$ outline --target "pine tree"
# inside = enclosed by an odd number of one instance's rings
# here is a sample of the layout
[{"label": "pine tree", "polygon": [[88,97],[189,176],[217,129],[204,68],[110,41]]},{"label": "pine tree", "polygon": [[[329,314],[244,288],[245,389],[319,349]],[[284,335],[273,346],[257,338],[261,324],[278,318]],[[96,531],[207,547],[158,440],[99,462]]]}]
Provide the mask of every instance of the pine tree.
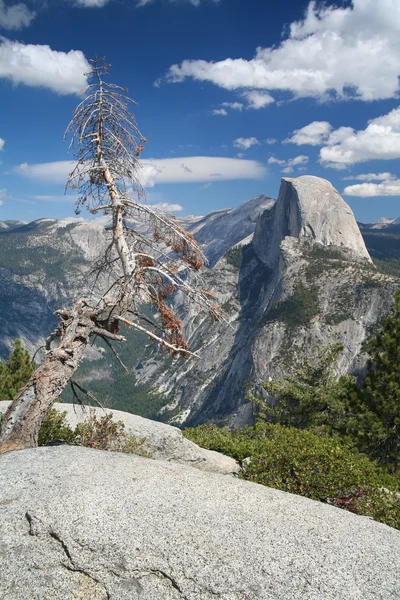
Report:
[{"label": "pine tree", "polygon": [[386,319],[380,332],[367,343],[367,351],[370,357],[367,367],[367,374],[364,382],[360,389],[360,403],[358,410],[361,417],[360,432],[368,452],[383,462],[392,464],[398,468],[400,463],[400,289],[395,296],[395,301],[391,313]]},{"label": "pine tree", "polygon": [[35,366],[32,362],[28,351],[24,349],[20,340],[16,339],[14,342],[14,348],[9,357],[8,361],[0,361],[0,400],[12,400],[16,394],[28,381],[35,370]]}]

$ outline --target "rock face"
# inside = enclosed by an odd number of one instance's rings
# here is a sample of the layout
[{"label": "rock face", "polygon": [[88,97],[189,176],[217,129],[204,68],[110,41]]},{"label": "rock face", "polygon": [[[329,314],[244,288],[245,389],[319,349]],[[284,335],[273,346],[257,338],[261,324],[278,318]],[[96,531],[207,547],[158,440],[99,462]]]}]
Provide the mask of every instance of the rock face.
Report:
[{"label": "rock face", "polygon": [[200,219],[185,223],[185,219],[183,219],[183,224],[188,231],[193,234],[207,256],[210,266],[213,267],[220,258],[233,246],[241,242],[245,239],[250,242],[255,229],[258,218],[263,211],[268,210],[274,206],[276,201],[264,195],[259,195],[233,209],[215,212],[208,215]]},{"label": "rock face", "polygon": [[133,456],[71,447],[29,449],[0,457],[0,555],[1,559],[0,584],[2,600],[137,600],[340,600],[344,598],[364,600],[397,600],[400,596],[400,532],[378,523],[307,499],[239,480],[201,472],[181,465],[174,465]]},{"label": "rock face", "polygon": [[[87,388],[95,379],[99,386],[93,390],[103,401],[108,397],[118,401],[125,394],[118,407],[128,410],[131,389],[137,381],[140,385],[138,394],[156,391],[157,402],[152,415],[166,402],[158,416],[172,424],[195,425],[209,419],[223,423],[247,423],[251,418],[251,407],[247,401],[248,389],[254,389],[262,379],[283,377],[301,357],[316,358],[317,349],[339,341],[346,347],[340,365],[341,373],[361,374],[364,366],[363,343],[378,327],[383,317],[389,312],[395,290],[400,286],[400,277],[384,275],[374,268],[350,209],[330,183],[320,178],[306,176],[283,180],[277,203],[266,196],[258,196],[234,209],[213,213],[204,217],[187,217],[181,220],[203,247],[211,267],[203,271],[204,288],[215,291],[229,323],[212,324],[183,303],[178,295],[175,301],[193,348],[201,347],[201,360],[173,360],[142,340],[131,337],[128,356],[121,356],[132,369],[131,380],[116,394],[113,384],[115,369],[107,353],[90,356],[76,376]],[[99,224],[43,219],[0,235],[0,356],[6,357],[13,339],[20,336],[31,351],[35,350],[54,327],[53,310],[90,291],[87,274],[92,262],[105,250],[105,233]],[[383,230],[364,229],[364,235],[374,258],[381,258],[386,246],[391,257],[398,257],[398,238],[394,235],[397,224]]]},{"label": "rock face", "polygon": [[90,280],[87,275],[93,266],[92,262],[104,251],[106,240],[103,227],[95,223],[78,223],[71,218],[60,221],[52,219],[42,219],[0,233],[0,356],[7,356],[13,339],[19,337],[30,351],[34,352],[43,342],[43,338],[51,333],[56,321],[53,315],[53,311],[70,303],[74,299],[90,293]]},{"label": "rock face", "polygon": [[270,205],[259,217],[252,243],[235,250],[237,256],[228,251],[205,276],[206,286],[215,292],[229,319],[229,326],[221,324],[211,326],[193,312],[182,313],[187,331],[193,343],[204,347],[201,360],[184,363],[176,359],[167,370],[159,357],[139,365],[137,375],[140,382],[150,382],[170,400],[162,413],[169,422],[191,427],[208,420],[240,425],[251,421],[251,406],[247,401],[248,389],[256,389],[261,380],[283,377],[301,357],[316,358],[318,349],[340,341],[345,347],[339,367],[341,373],[360,374],[366,361],[362,351],[364,341],[373,333],[383,316],[388,313],[399,279],[378,273],[372,264],[356,222],[349,208],[329,182],[315,177],[304,176],[296,179],[283,179],[277,203]]},{"label": "rock face", "polygon": [[[273,210],[265,213],[258,221],[255,237],[255,249],[257,253],[269,267],[273,268],[279,255],[281,242],[288,236],[327,247],[332,246],[347,250],[352,259],[356,261],[371,261],[363,239],[352,211],[329,181],[313,176],[304,176],[293,179],[289,178],[284,178],[281,185],[278,200]],[[269,235],[265,236],[266,226]]]},{"label": "rock face", "polygon": [[[239,464],[232,458],[217,452],[201,448],[184,437],[180,429],[166,424],[143,418],[139,416],[120,411],[111,411],[98,408],[92,408],[98,419],[107,414],[112,413],[114,421],[120,421],[124,423],[126,432],[131,434],[140,439],[145,438],[143,448],[152,454],[152,458],[169,462],[187,464],[203,471],[235,476],[241,471]],[[55,403],[54,408],[60,412],[66,412],[66,419],[71,427],[75,428],[78,423],[87,422],[89,418],[89,409],[76,405]],[[5,413],[10,402],[0,400],[0,412]]]}]

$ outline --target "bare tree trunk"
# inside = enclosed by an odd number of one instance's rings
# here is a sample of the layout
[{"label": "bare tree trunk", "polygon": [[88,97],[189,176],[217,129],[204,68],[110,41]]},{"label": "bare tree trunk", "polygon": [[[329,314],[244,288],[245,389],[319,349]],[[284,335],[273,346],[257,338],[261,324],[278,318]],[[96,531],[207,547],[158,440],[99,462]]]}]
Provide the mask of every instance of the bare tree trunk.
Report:
[{"label": "bare tree trunk", "polygon": [[43,364],[39,367],[26,385],[17,395],[9,407],[3,419],[0,435],[0,454],[13,450],[17,450],[37,446],[39,430],[48,411],[66,387],[82,358],[90,336],[96,328],[95,323],[91,318],[91,312],[84,310],[81,301],[73,309],[57,311],[62,322],[60,326],[61,340],[57,347],[49,351]]}]

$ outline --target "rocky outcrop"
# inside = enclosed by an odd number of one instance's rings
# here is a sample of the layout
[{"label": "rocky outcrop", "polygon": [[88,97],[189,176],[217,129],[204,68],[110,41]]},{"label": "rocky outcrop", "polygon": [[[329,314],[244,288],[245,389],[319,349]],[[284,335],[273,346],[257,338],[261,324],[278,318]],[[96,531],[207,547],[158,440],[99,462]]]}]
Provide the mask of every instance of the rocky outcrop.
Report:
[{"label": "rocky outcrop", "polygon": [[[192,232],[209,258],[210,268],[203,271],[204,288],[214,290],[225,313],[226,322],[214,325],[184,303],[178,294],[175,300],[184,324],[185,332],[193,348],[200,348],[201,360],[172,360],[151,345],[131,337],[130,353],[121,347],[122,358],[131,369],[131,378],[122,391],[124,411],[136,380],[145,392],[156,391],[157,408],[165,401],[158,417],[178,425],[194,425],[209,419],[225,423],[242,423],[251,420],[251,407],[247,402],[248,389],[257,386],[261,380],[283,376],[300,357],[316,358],[317,349],[339,341],[345,346],[339,371],[360,374],[365,363],[363,345],[389,311],[394,293],[400,282],[398,277],[381,274],[373,267],[351,210],[330,183],[320,178],[304,176],[293,179],[284,178],[277,203],[266,196],[258,196],[238,207],[201,217],[185,217],[179,221]],[[104,250],[105,233],[98,223],[43,219],[0,235],[0,356],[6,357],[13,339],[20,336],[31,351],[39,346],[43,335],[50,333],[54,326],[53,310],[90,291],[88,273],[93,262]],[[106,353],[92,354],[77,375],[87,388],[94,379],[100,381],[94,391],[103,400],[107,397],[118,403],[121,395],[113,387],[114,368]],[[398,256],[398,241],[392,225],[381,231],[365,230],[364,234],[374,258],[381,258],[384,246],[392,258]],[[388,241],[382,238],[388,230]]]},{"label": "rocky outcrop", "polygon": [[0,456],[0,554],[1,558],[0,585],[2,600],[78,600],[278,600],[340,600],[344,598],[366,600],[397,600],[400,596],[400,531],[324,504],[240,480],[202,472],[180,465],[163,463],[135,456],[71,447],[54,447],[15,452]]},{"label": "rocky outcrop", "polygon": [[141,364],[136,373],[140,382],[151,382],[170,401],[163,410],[163,417],[173,423],[192,426],[211,419],[221,423],[242,424],[251,421],[251,407],[248,403],[248,389],[258,389],[260,381],[283,377],[301,357],[316,358],[318,349],[340,341],[345,347],[340,363],[340,373],[360,374],[364,366],[363,343],[377,328],[383,316],[389,312],[394,293],[400,283],[397,278],[378,273],[372,263],[354,217],[349,208],[329,182],[315,177],[305,176],[295,179],[283,179],[278,200],[260,215],[252,243],[235,252],[234,261],[230,250],[205,276],[206,285],[215,292],[228,317],[229,325],[217,324],[212,327],[192,311],[183,316],[193,344],[204,347],[201,361],[175,362],[166,370],[160,357]]},{"label": "rocky outcrop", "polygon": [[[201,448],[184,437],[181,430],[166,424],[146,419],[136,415],[120,411],[86,407],[63,403],[57,403],[52,407],[61,413],[66,413],[66,422],[74,429],[78,423],[88,422],[90,418],[90,413],[94,413],[96,417],[100,418],[111,413],[115,422],[121,421],[125,426],[126,433],[133,435],[139,439],[144,439],[144,444],[140,447],[150,453],[153,459],[190,465],[203,471],[235,476],[241,471],[240,466],[234,459],[217,452]],[[9,405],[8,401],[0,401],[0,413],[5,413]]]},{"label": "rocky outcrop", "polygon": [[264,213],[258,221],[254,241],[254,247],[257,254],[270,268],[274,268],[279,255],[281,242],[287,237],[291,237],[326,247],[333,246],[347,252],[348,257],[355,261],[371,261],[357,223],[350,208],[329,181],[313,176],[303,176],[296,178],[286,178],[282,179],[278,200],[273,210]]},{"label": "rocky outcrop", "polygon": [[214,212],[202,218],[188,221],[182,220],[183,224],[188,231],[193,234],[205,253],[209,262],[209,266],[213,267],[216,263],[225,253],[230,248],[246,239],[247,243],[250,242],[255,229],[258,218],[264,211],[268,211],[274,206],[276,201],[265,195],[259,195],[232,209]]}]

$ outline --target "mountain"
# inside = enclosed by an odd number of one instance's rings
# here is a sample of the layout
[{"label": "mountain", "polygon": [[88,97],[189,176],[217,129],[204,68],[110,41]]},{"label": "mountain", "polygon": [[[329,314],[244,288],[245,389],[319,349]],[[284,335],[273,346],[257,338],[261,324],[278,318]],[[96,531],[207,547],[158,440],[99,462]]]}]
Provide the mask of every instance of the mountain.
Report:
[{"label": "mountain", "polygon": [[305,176],[298,179],[283,179],[278,200],[261,214],[251,243],[228,251],[205,276],[205,284],[214,291],[229,317],[229,326],[221,323],[212,326],[200,316],[182,306],[182,314],[187,333],[195,346],[204,345],[200,360],[183,361],[178,359],[167,365],[159,354],[137,365],[136,373],[139,383],[150,383],[171,402],[162,410],[165,419],[180,425],[193,425],[210,420],[232,423],[248,422],[251,408],[247,400],[247,389],[256,386],[259,381],[282,376],[302,357],[314,358],[319,348],[340,341],[345,347],[340,366],[341,372],[360,373],[365,361],[362,352],[363,344],[389,309],[400,279],[379,273],[373,264],[351,210],[329,182],[315,177]]},{"label": "mountain", "polygon": [[[320,177],[283,178],[278,200],[260,195],[233,209],[215,212],[203,217],[186,217],[180,220],[200,243],[209,261],[209,267],[203,271],[204,287],[215,292],[224,310],[227,322],[212,324],[185,304],[179,295],[174,299],[193,347],[202,347],[200,360],[173,359],[161,353],[143,337],[128,331],[129,344],[120,346],[118,351],[131,373],[125,374],[109,353],[94,347],[76,374],[76,380],[88,387],[108,406],[182,424],[195,424],[209,420],[223,422],[248,422],[251,410],[247,400],[247,388],[253,388],[260,380],[282,376],[303,356],[314,357],[319,347],[341,340],[345,347],[340,366],[342,372],[361,373],[365,362],[362,345],[389,311],[394,293],[400,282],[396,269],[397,234],[387,233],[397,224],[379,231],[363,226],[362,235],[350,209],[330,183]],[[6,358],[13,338],[20,337],[32,352],[55,327],[54,310],[89,292],[93,263],[104,251],[106,240],[104,229],[98,222],[78,222],[73,219],[62,220],[43,219],[11,230],[0,230],[0,355]],[[379,267],[374,267],[368,249]]]},{"label": "mountain", "polygon": [[7,220],[5,221],[0,221],[0,231],[10,231],[26,224],[26,222],[17,220]]},{"label": "mountain", "polygon": [[213,267],[216,263],[224,254],[228,250],[233,246],[244,241],[250,242],[255,230],[258,218],[263,211],[269,209],[274,205],[276,201],[264,195],[259,195],[233,209],[214,212],[206,216],[199,219],[192,219],[188,220],[182,219],[182,223],[186,230],[193,234],[205,253],[209,262],[209,266]]}]

